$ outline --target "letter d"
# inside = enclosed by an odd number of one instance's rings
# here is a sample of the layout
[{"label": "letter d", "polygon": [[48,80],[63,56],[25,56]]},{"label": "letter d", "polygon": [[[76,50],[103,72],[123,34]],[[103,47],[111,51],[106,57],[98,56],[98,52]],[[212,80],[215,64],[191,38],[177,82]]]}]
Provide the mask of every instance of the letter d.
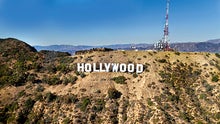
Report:
[{"label": "letter d", "polygon": [[143,65],[141,64],[137,64],[136,67],[136,73],[142,73],[143,71]]}]

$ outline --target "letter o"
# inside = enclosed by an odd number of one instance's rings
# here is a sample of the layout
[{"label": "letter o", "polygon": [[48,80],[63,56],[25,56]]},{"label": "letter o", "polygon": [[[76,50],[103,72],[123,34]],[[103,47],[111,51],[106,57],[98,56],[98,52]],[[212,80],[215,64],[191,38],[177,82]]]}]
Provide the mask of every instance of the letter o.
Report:
[{"label": "letter o", "polygon": [[91,64],[90,63],[86,63],[85,66],[85,72],[91,72],[92,68]]},{"label": "letter o", "polygon": [[120,72],[126,72],[126,64],[120,64]]},{"label": "letter o", "polygon": [[134,64],[128,64],[128,72],[134,72]]}]

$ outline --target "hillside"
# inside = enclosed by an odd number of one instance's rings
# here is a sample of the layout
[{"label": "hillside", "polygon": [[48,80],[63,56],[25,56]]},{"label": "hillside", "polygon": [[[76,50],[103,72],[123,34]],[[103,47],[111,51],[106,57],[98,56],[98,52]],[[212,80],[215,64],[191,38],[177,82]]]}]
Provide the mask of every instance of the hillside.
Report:
[{"label": "hillside", "polygon": [[[25,53],[35,55],[34,59],[29,59],[25,58],[23,61],[19,59],[19,55],[9,62],[7,58],[13,59],[8,56],[4,56],[5,52],[0,53],[1,61],[0,72],[0,122],[5,123],[70,123],[96,124],[99,123],[109,124],[138,123],[136,124],[150,123],[154,124],[163,123],[220,123],[220,82],[219,78],[220,74],[220,54],[200,52],[164,52],[142,51],[125,51],[95,52],[86,54],[70,56],[62,52],[54,54],[54,52],[46,51],[37,52],[30,51]],[[105,72],[97,72],[85,73],[76,71],[76,63],[139,63],[144,64],[144,72],[140,74],[133,73]],[[20,74],[21,80],[11,80],[6,70],[11,70],[12,74]],[[16,61],[23,62],[22,66],[17,66]],[[10,83],[6,82],[10,79]]]},{"label": "hillside", "polygon": [[4,60],[2,59],[7,58],[13,59],[15,58],[18,59],[25,59],[29,58],[30,55],[38,51],[33,47],[27,44],[26,43],[16,39],[12,38],[8,38],[6,39],[0,39],[0,52],[2,56],[0,56],[1,58],[0,60]]},{"label": "hillside", "polygon": [[0,52],[9,52],[8,50],[14,49],[18,51],[15,52],[20,52],[16,49],[20,49],[21,51],[30,52],[36,52],[36,49],[33,47],[24,42],[14,38],[9,38],[5,39],[0,39],[0,49],[1,47],[0,51],[1,50]]}]

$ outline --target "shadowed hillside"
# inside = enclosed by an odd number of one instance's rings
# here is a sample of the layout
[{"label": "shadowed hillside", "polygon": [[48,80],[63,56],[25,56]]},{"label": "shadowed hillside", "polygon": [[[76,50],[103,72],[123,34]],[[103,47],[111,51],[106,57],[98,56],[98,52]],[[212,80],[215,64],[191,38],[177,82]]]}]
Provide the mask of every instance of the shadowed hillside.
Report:
[{"label": "shadowed hillside", "polygon": [[[25,51],[26,56],[9,54],[6,56],[2,50],[0,54],[1,59],[0,74],[0,122],[5,123],[79,123],[85,124],[90,123],[120,124],[127,123],[135,123],[139,124],[148,123],[156,124],[161,123],[200,123],[220,123],[220,83],[219,79],[220,73],[220,55],[212,53],[186,52],[164,52],[142,51],[125,51],[95,52],[79,55],[71,56],[65,53],[45,51],[37,52],[35,50]],[[105,72],[90,72],[92,73],[77,72],[76,63],[139,63],[144,64],[144,72],[140,74],[133,73]],[[15,49],[23,50],[20,47],[8,47],[8,50]],[[19,59],[21,56],[25,59]],[[5,43],[2,47],[9,43]]]}]

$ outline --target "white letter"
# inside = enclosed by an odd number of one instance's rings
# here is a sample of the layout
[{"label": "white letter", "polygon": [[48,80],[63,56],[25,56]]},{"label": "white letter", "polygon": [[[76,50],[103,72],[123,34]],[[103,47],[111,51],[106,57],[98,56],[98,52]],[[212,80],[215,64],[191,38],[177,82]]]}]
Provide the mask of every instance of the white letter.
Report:
[{"label": "white letter", "polygon": [[137,64],[136,67],[136,73],[142,73],[143,71],[143,65],[141,64]]},{"label": "white letter", "polygon": [[116,64],[117,63],[112,63],[113,68],[112,66],[112,72],[118,72],[118,68],[119,64],[118,63]]},{"label": "white letter", "polygon": [[104,63],[104,65],[107,73],[108,72],[109,72],[110,67],[110,63]]},{"label": "white letter", "polygon": [[[84,63],[77,63],[77,71],[79,72],[81,72],[79,71],[84,72]],[[80,66],[80,64],[81,64],[81,65]]]},{"label": "white letter", "polygon": [[85,71],[87,72],[91,72],[91,64],[90,63],[86,63],[85,66]]},{"label": "white letter", "polygon": [[126,72],[126,64],[120,64],[120,72]]},{"label": "white letter", "polygon": [[128,72],[134,72],[134,64],[128,64]]},{"label": "white letter", "polygon": [[99,72],[99,70],[97,70],[96,65],[96,63],[93,63],[93,71],[95,72]]},{"label": "white letter", "polygon": [[100,72],[105,72],[107,70],[103,70],[102,63],[100,63]]}]

